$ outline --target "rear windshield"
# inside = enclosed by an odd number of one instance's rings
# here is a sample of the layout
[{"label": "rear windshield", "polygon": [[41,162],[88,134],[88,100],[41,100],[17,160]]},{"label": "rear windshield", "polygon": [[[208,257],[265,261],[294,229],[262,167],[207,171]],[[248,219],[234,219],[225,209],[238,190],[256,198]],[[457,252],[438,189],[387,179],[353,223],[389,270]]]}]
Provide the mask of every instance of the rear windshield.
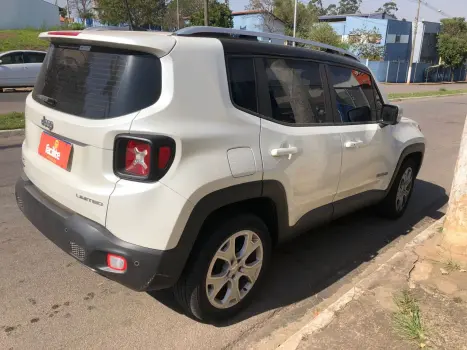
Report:
[{"label": "rear windshield", "polygon": [[103,119],[116,117],[131,113],[147,107],[153,104],[159,99],[161,92],[161,65],[159,60],[155,55],[139,52],[94,46],[51,44],[37,80],[33,93],[33,97],[36,101],[56,110],[82,117],[93,119]]}]

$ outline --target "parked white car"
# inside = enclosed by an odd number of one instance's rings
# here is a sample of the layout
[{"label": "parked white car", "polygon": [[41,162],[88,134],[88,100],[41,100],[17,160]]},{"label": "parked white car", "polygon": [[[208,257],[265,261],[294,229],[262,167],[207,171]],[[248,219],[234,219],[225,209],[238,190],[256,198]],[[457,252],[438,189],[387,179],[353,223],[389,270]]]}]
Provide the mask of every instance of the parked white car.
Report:
[{"label": "parked white car", "polygon": [[[255,38],[264,34],[221,28],[190,27],[176,33],[121,32],[111,31],[53,32],[40,34],[52,44],[34,90],[26,100],[26,136],[22,148],[23,172],[16,185],[17,204],[24,214],[42,233],[63,250],[99,274],[138,291],[171,288],[187,315],[210,323],[231,317],[250,302],[264,279],[274,246],[312,228],[364,207],[376,205],[385,217],[397,219],[405,213],[425,151],[425,139],[417,123],[403,117],[400,109],[386,101],[369,69],[350,53],[318,43],[311,43],[329,52],[243,40],[248,36]],[[286,40],[301,40],[268,34]]]},{"label": "parked white car", "polygon": [[35,83],[46,54],[44,51],[24,50],[11,51],[0,53],[0,88],[34,87]]}]

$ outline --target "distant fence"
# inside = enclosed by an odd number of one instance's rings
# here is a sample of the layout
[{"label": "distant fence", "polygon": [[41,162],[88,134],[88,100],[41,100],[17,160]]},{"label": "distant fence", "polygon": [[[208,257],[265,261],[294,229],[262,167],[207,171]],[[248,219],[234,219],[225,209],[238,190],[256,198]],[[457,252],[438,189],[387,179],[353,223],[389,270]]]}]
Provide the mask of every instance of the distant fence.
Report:
[{"label": "distant fence", "polygon": [[[454,81],[465,81],[467,77],[467,66],[462,66],[461,68],[455,69],[437,66],[427,63],[414,63],[412,66],[411,82],[417,83],[428,82],[440,82],[451,81],[452,72],[454,76]],[[362,63],[366,64],[371,70],[379,82],[398,83],[406,83],[407,81],[409,62],[371,61],[362,60]]]}]

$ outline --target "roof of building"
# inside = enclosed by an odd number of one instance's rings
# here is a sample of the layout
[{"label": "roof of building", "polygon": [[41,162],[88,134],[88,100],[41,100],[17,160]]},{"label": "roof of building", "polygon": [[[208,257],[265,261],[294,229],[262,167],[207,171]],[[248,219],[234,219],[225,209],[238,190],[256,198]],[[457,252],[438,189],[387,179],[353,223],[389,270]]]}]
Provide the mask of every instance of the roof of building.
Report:
[{"label": "roof of building", "polygon": [[373,12],[375,13],[357,14],[347,14],[331,15],[319,16],[319,20],[322,21],[345,21],[347,16],[348,17],[360,17],[365,18],[386,19],[395,19],[397,18],[393,15],[389,14],[385,12]]}]

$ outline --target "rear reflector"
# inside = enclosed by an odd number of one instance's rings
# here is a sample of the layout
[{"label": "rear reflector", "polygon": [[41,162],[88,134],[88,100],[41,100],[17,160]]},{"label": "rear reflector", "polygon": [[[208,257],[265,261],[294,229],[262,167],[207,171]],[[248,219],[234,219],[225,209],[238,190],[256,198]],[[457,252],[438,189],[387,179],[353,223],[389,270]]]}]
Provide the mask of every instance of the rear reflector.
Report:
[{"label": "rear reflector", "polygon": [[107,266],[111,269],[122,272],[122,271],[126,271],[127,267],[127,262],[125,258],[121,256],[109,253],[107,256]]},{"label": "rear reflector", "polygon": [[52,35],[69,36],[77,36],[81,33],[78,31],[52,31],[47,33],[49,34],[47,35]]},{"label": "rear reflector", "polygon": [[171,148],[167,146],[164,146],[159,148],[158,167],[161,170],[165,169],[170,160],[171,156]]}]

